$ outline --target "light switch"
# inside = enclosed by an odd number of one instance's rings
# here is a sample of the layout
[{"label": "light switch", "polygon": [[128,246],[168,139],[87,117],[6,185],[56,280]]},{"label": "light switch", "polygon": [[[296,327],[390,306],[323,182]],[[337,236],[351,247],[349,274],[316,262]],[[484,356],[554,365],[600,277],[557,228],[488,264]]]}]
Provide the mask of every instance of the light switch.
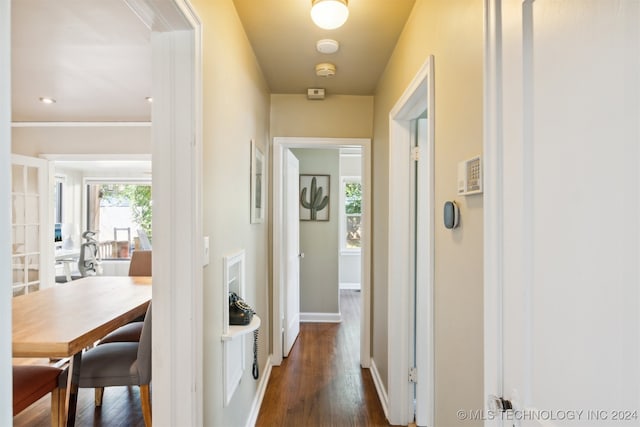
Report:
[{"label": "light switch", "polygon": [[207,266],[210,262],[210,251],[209,240],[209,236],[205,236],[203,239],[203,266]]}]

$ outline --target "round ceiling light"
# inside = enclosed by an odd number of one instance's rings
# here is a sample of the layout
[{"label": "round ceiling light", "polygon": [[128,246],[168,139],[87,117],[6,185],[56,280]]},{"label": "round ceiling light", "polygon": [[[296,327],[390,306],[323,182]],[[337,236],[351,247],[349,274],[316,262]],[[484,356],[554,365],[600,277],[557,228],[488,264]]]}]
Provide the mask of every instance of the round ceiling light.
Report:
[{"label": "round ceiling light", "polygon": [[336,72],[336,67],[334,64],[330,63],[320,63],[315,66],[316,71],[316,75],[320,77],[331,77],[335,76]]},{"label": "round ceiling light", "polygon": [[336,29],[343,25],[346,21],[349,15],[347,0],[312,0],[311,17],[314,23],[319,27],[328,30]]},{"label": "round ceiling light", "polygon": [[52,104],[56,103],[56,100],[52,98],[48,97],[40,97],[39,99],[41,103],[48,104]]},{"label": "round ceiling light", "polygon": [[339,49],[339,44],[336,40],[330,39],[322,39],[317,42],[316,47],[318,52],[325,54],[331,54],[336,53]]}]

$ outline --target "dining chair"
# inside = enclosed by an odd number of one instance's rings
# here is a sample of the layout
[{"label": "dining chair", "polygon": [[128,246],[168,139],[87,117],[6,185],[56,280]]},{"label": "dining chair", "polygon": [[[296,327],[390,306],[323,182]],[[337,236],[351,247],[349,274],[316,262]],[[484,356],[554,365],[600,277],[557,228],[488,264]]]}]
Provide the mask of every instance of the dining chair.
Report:
[{"label": "dining chair", "polygon": [[[143,320],[136,320],[113,331],[100,340],[99,344],[102,344],[114,342],[135,342],[139,341],[143,325]],[[138,250],[133,252],[129,269],[129,276],[152,276],[152,251],[148,250]]]},{"label": "dining chair", "polygon": [[16,415],[49,393],[51,393],[51,426],[57,425],[60,417],[59,411],[61,407],[60,398],[60,394],[58,390],[59,379],[62,369],[50,366],[42,365],[14,365],[12,370],[13,380],[13,415]]},{"label": "dining chair", "polygon": [[[96,346],[83,353],[79,376],[79,388],[95,388],[95,405],[101,407],[104,387],[117,386],[131,386],[136,385],[140,387],[140,398],[145,427],[151,427],[152,423],[150,393],[151,371],[151,341],[152,327],[151,304],[149,304],[146,314],[139,342],[113,342]],[[60,377],[60,387],[65,387],[68,371],[66,369]]]}]

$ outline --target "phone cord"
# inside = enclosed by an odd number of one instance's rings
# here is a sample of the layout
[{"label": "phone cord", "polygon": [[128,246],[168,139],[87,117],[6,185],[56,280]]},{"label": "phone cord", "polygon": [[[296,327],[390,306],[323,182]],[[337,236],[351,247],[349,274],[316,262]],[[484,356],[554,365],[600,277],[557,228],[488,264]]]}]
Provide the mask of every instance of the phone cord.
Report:
[{"label": "phone cord", "polygon": [[253,378],[257,380],[259,378],[258,357],[258,338],[259,330],[257,329],[253,331],[254,337],[254,344],[253,351],[254,355],[253,362],[253,368],[252,370]]}]

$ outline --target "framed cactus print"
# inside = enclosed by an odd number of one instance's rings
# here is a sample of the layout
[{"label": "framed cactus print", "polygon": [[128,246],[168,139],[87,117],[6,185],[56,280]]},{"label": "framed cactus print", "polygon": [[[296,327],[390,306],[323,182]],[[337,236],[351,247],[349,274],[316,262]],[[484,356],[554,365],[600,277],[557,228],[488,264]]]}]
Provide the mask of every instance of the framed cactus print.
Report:
[{"label": "framed cactus print", "polygon": [[330,179],[330,175],[320,175],[300,174],[300,221],[329,221]]}]

